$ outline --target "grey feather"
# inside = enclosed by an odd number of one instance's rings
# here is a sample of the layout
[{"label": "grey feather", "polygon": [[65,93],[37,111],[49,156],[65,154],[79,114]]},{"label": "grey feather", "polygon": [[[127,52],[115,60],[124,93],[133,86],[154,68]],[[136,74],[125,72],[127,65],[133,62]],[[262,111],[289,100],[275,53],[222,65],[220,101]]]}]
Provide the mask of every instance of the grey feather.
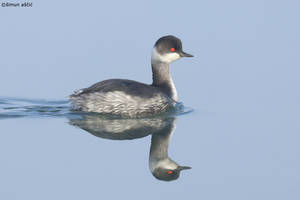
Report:
[{"label": "grey feather", "polygon": [[83,89],[77,92],[70,96],[75,110],[87,112],[95,112],[107,114],[111,114],[125,116],[129,117],[146,116],[166,111],[171,107],[173,107],[176,102],[175,102],[157,87],[140,83],[135,81],[119,79],[110,79],[95,84],[88,88]]}]

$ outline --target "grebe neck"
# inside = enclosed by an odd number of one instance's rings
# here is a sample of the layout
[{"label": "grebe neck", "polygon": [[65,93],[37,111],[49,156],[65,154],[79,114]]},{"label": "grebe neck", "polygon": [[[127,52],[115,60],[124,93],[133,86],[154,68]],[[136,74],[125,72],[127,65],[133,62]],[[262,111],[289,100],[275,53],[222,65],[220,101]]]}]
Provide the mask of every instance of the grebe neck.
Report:
[{"label": "grebe neck", "polygon": [[152,74],[153,82],[152,84],[153,86],[161,88],[167,95],[175,101],[179,100],[178,99],[177,95],[177,91],[176,89],[170,73],[170,67],[169,63],[157,62],[153,62],[152,60]]}]

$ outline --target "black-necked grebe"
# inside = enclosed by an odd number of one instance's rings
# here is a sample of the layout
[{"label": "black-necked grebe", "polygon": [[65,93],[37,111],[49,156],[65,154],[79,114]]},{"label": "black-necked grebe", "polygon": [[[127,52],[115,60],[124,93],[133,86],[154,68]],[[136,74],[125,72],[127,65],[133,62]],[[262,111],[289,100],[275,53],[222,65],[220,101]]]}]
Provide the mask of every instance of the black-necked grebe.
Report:
[{"label": "black-necked grebe", "polygon": [[76,110],[86,112],[92,112],[117,115],[128,117],[135,117],[152,115],[167,111],[170,108],[174,107],[178,99],[177,92],[170,74],[169,68],[169,64],[177,60],[182,57],[194,57],[190,54],[183,52],[181,40],[173,36],[169,35],[160,38],[155,44],[153,50],[151,59],[153,78],[153,83],[149,85],[130,80],[122,79],[110,79],[99,82],[87,88],[77,91],[70,96],[75,111]]}]

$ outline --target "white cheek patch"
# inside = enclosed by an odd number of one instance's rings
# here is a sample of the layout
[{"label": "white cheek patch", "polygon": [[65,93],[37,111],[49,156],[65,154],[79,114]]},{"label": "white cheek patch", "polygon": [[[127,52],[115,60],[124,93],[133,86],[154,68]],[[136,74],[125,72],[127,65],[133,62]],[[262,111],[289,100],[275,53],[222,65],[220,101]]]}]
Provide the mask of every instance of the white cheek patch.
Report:
[{"label": "white cheek patch", "polygon": [[155,49],[157,48],[154,48],[152,54],[152,62],[159,62],[170,63],[175,61],[179,59],[180,57],[180,56],[177,52],[173,52],[167,53],[164,55],[159,54],[159,52]]}]

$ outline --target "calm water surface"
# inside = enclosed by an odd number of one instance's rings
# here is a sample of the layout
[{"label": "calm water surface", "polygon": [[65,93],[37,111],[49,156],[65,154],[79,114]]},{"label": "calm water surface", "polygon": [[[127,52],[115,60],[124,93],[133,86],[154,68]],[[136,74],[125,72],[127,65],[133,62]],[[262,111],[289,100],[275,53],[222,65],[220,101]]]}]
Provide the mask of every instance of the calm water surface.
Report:
[{"label": "calm water surface", "polygon": [[[285,126],[293,126],[293,122],[285,120],[280,117],[271,119],[268,113],[217,113],[198,110],[182,115],[142,119],[119,119],[103,117],[97,115],[70,113],[68,101],[53,101],[7,98],[1,97],[1,128],[8,131],[1,132],[0,148],[1,160],[1,186],[2,194],[9,199],[50,199],[57,198],[61,199],[70,198],[74,199],[91,198],[106,196],[113,198],[119,198],[121,192],[128,197],[149,199],[158,198],[170,198],[179,199],[187,196],[202,197],[209,199],[217,199],[220,195],[229,196],[235,199],[243,198],[246,194],[248,200],[256,197],[280,199],[284,198],[287,193],[298,195],[299,175],[298,146],[299,138],[298,133],[292,130],[282,133]],[[183,171],[179,174],[151,173],[151,165],[163,160],[178,164],[193,167]],[[192,111],[187,108],[186,112]],[[169,156],[165,151],[169,151]]]}]

